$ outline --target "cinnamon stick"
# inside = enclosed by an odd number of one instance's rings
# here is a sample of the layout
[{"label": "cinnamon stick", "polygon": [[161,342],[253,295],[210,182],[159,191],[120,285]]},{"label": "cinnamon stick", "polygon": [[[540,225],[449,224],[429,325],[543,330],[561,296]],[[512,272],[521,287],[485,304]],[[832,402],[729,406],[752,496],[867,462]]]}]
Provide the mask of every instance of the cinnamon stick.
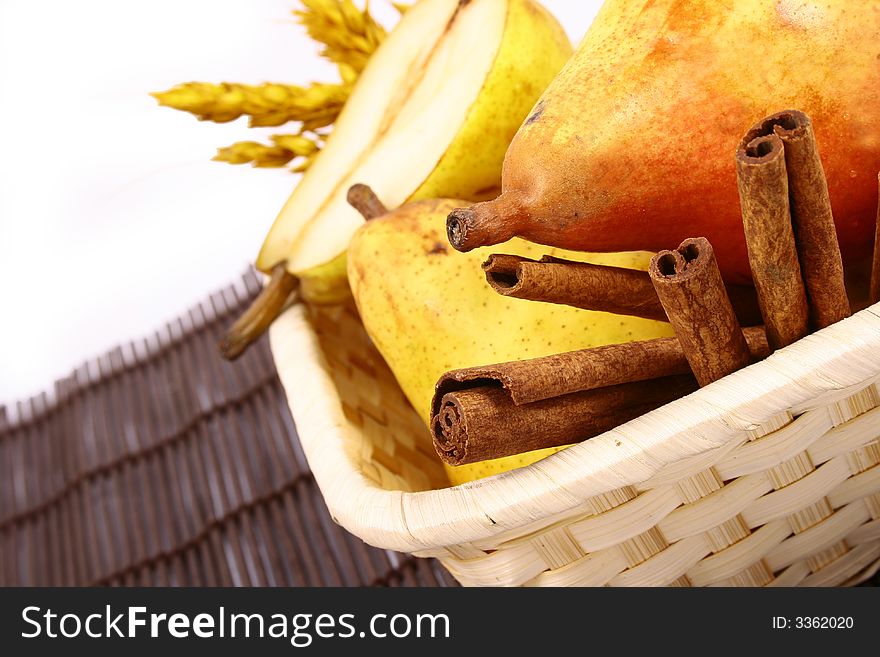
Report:
[{"label": "cinnamon stick", "polygon": [[809,315],[806,293],[790,215],[788,178],[785,164],[784,143],[775,133],[753,137],[753,128],[742,141],[736,153],[736,163],[741,210],[751,270],[770,346],[775,350],[791,344],[807,334]]},{"label": "cinnamon stick", "polygon": [[[875,230],[875,235],[870,288],[870,303],[872,304],[880,302],[880,199],[878,199],[878,203],[877,222]],[[878,188],[880,188],[880,174],[878,174]]]},{"label": "cinnamon stick", "polygon": [[[504,296],[527,300],[560,304],[593,311],[601,311],[662,321],[668,320],[647,271],[566,260],[546,255],[538,261],[516,255],[492,254],[482,265],[489,285],[498,293]],[[739,321],[744,326],[755,326],[763,323],[754,288],[743,286],[728,286],[727,289]]]},{"label": "cinnamon stick", "polygon": [[608,312],[666,321],[666,315],[646,272],[624,268],[569,261],[545,255],[538,261],[514,255],[493,254],[481,265],[491,287],[500,294],[516,298],[568,305],[584,309]]},{"label": "cinnamon stick", "polygon": [[[535,358],[453,370],[442,375],[436,384],[432,407],[432,416],[438,413],[440,399],[447,393],[472,387],[489,385],[505,391],[515,405],[527,404],[572,393],[604,387],[689,373],[691,369],[678,337],[669,337],[607,345]],[[770,354],[764,327],[750,327],[743,330],[752,360],[760,360]]]},{"label": "cinnamon stick", "polygon": [[773,130],[784,141],[786,166],[788,174],[792,217],[801,265],[807,292],[811,325],[815,329],[821,329],[852,315],[844,281],[844,269],[829,197],[827,182],[820,157],[811,119],[804,112],[789,110],[770,117],[774,125]]},{"label": "cinnamon stick", "polygon": [[762,138],[776,136],[783,144],[783,148],[792,226],[806,292],[810,326],[814,329],[821,329],[849,316],[851,312],[844,281],[844,269],[831,208],[826,179],[819,154],[811,120],[805,113],[795,110],[786,110],[765,118],[754,126],[744,137],[741,147],[763,143]]},{"label": "cinnamon stick", "polygon": [[[438,453],[448,463],[459,464],[563,444],[591,437],[677,398],[696,388],[696,382],[690,374],[690,367],[678,338],[660,338],[598,347],[537,358],[461,369],[445,373],[437,382],[432,403],[431,427]],[[769,349],[763,327],[750,327],[743,331],[754,360],[767,357]],[[631,386],[642,381],[644,386]]]},{"label": "cinnamon stick", "polygon": [[606,387],[559,396],[520,406],[514,404],[504,390],[490,386],[485,386],[450,392],[440,398],[431,425],[435,448],[443,461],[451,465],[459,465],[577,442],[597,435],[693,391],[698,386],[691,375],[683,375]]},{"label": "cinnamon stick", "polygon": [[675,251],[660,251],[651,261],[649,272],[657,293],[681,344],[684,353],[699,384],[704,386],[750,364],[751,354],[724,287],[711,244],[703,237],[686,239]]}]

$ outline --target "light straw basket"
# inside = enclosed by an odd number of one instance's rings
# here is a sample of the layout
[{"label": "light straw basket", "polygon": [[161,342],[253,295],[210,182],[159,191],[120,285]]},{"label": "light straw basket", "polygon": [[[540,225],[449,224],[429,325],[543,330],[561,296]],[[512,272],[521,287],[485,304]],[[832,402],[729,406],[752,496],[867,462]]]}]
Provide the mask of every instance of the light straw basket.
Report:
[{"label": "light straw basket", "polygon": [[355,310],[349,306],[311,310],[299,304],[288,309],[271,328],[272,352],[310,465],[334,520],[371,545],[439,559],[463,585],[634,585],[737,586],[848,585],[870,578],[880,565],[880,303],[782,350],[765,360],[602,435],[573,446],[528,467],[450,488],[424,422],[416,415],[364,331]]}]

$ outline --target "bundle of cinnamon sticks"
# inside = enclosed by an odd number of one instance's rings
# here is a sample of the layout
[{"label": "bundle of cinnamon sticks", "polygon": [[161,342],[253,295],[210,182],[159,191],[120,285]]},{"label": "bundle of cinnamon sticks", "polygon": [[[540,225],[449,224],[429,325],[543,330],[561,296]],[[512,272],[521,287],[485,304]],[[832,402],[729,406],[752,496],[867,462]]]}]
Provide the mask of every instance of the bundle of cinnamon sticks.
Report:
[{"label": "bundle of cinnamon sticks", "polygon": [[[499,294],[535,302],[559,303],[585,309],[670,321],[676,337],[611,345],[531,359],[456,370],[445,373],[436,384],[432,407],[431,427],[436,451],[447,464],[458,465],[581,441],[597,435],[719,379],[815,331],[847,317],[851,312],[826,183],[811,122],[803,112],[789,110],[766,117],[747,132],[736,150],[735,159],[743,223],[755,288],[724,285],[711,244],[703,237],[688,238],[675,249],[656,253],[647,272],[562,260],[547,256],[538,261],[505,254],[491,255],[483,265],[488,284]],[[880,230],[878,226],[871,284],[871,302],[880,301]]]}]

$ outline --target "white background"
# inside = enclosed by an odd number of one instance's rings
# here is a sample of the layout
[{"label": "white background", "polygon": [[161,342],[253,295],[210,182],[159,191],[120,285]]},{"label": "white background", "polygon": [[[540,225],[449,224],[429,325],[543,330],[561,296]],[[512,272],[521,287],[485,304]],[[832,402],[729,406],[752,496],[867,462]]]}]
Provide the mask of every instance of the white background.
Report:
[{"label": "white background", "polygon": [[[40,392],[74,367],[124,341],[144,336],[220,287],[239,277],[253,259],[266,231],[298,179],[284,170],[255,169],[210,161],[217,147],[248,138],[264,141],[266,135],[286,129],[247,129],[245,118],[223,125],[196,121],[191,115],[160,107],[148,94],[186,81],[283,82],[336,81],[335,69],[317,56],[317,49],[290,15],[296,0],[0,0],[0,357],[0,406]],[[600,0],[543,0],[577,44],[601,4]],[[398,16],[385,0],[373,0],[370,7],[382,23],[391,26]]]}]

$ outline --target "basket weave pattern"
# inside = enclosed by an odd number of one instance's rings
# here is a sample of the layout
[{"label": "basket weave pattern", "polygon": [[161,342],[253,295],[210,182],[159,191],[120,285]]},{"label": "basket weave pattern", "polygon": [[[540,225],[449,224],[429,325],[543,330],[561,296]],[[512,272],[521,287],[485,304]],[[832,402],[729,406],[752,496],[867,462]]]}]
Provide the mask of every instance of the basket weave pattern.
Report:
[{"label": "basket weave pattern", "polygon": [[[872,576],[880,566],[880,308],[875,306],[690,396],[524,469],[449,489],[423,420],[417,417],[350,306],[308,311],[292,307],[272,329],[273,352],[284,387],[299,393],[287,396],[310,464],[336,521],[374,545],[438,558],[462,585],[826,586],[854,584]],[[303,380],[317,381],[309,398],[302,399]]]}]

